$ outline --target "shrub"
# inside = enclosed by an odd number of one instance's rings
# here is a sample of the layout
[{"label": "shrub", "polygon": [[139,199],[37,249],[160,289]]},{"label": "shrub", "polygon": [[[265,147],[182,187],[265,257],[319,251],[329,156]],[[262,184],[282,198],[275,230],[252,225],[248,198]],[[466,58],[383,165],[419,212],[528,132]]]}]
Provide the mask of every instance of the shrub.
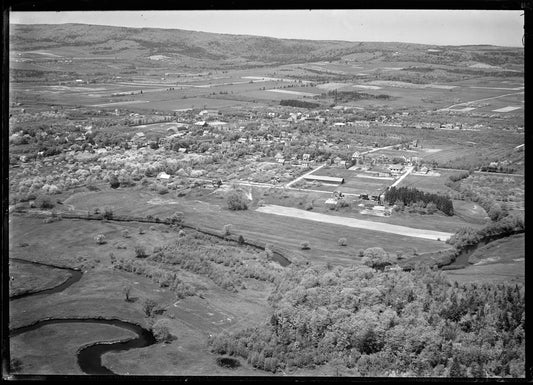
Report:
[{"label": "shrub", "polygon": [[145,231],[143,227],[139,227],[138,232],[140,234],[144,234],[145,232]]},{"label": "shrub", "polygon": [[153,313],[153,311],[157,305],[157,304],[154,300],[150,299],[145,299],[143,302],[142,307],[143,311],[147,317],[151,317]]},{"label": "shrub", "polygon": [[248,205],[246,197],[241,193],[235,190],[231,190],[226,197],[226,201],[229,209],[232,210],[246,210],[248,209]]},{"label": "shrub", "polygon": [[54,204],[49,197],[45,196],[40,196],[36,199],[35,204],[36,206],[42,209],[50,209],[54,207]]},{"label": "shrub", "polygon": [[238,243],[241,244],[245,243],[244,242],[244,237],[241,235],[239,235],[238,239]]},{"label": "shrub", "polygon": [[368,248],[364,251],[363,256],[363,263],[368,266],[378,269],[382,269],[386,266],[392,264],[392,257],[383,249],[379,247],[371,247],[373,248]]},{"label": "shrub", "polygon": [[9,368],[11,373],[14,373],[19,372],[22,370],[23,366],[22,362],[20,359],[16,358],[12,358],[10,362]]},{"label": "shrub", "polygon": [[345,238],[339,238],[338,241],[338,245],[342,246],[346,246],[347,244],[347,239]]},{"label": "shrub", "polygon": [[223,229],[223,233],[226,237],[227,236],[231,234],[232,225],[230,224],[226,224],[227,225],[224,225]]},{"label": "shrub", "polygon": [[109,178],[110,187],[114,189],[118,188],[120,185],[120,183],[117,177],[118,176],[116,176],[112,174]]},{"label": "shrub", "polygon": [[167,342],[171,340],[172,336],[170,333],[170,320],[168,319],[163,318],[156,321],[152,327],[152,332],[154,336],[158,342]]},{"label": "shrub", "polygon": [[107,208],[106,206],[103,216],[103,218],[108,219],[112,219],[113,215],[113,210],[111,208]]},{"label": "shrub", "polygon": [[147,256],[145,248],[142,246],[138,245],[134,247],[135,256],[138,258],[146,258]]},{"label": "shrub", "polygon": [[100,245],[106,243],[105,239],[105,235],[100,233],[95,236],[95,241]]},{"label": "shrub", "polygon": [[305,241],[304,241],[302,242],[301,242],[300,246],[302,250],[306,250],[310,249],[310,247],[309,242]]},{"label": "shrub", "polygon": [[122,293],[124,294],[126,303],[131,301],[130,295],[132,287],[129,285],[125,285],[122,289]]},{"label": "shrub", "polygon": [[305,210],[309,210],[308,211],[313,209],[314,207],[312,202],[308,202],[307,204],[306,202],[305,209]]},{"label": "shrub", "polygon": [[121,235],[125,238],[129,238],[131,237],[128,230],[126,229],[124,229],[121,234],[123,234]]}]

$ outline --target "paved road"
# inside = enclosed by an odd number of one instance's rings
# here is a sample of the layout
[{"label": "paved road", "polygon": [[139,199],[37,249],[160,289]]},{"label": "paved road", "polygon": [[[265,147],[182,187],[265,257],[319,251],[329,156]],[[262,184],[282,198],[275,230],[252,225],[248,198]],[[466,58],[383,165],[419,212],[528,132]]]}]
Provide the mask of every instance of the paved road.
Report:
[{"label": "paved road", "polygon": [[404,174],[393,183],[390,187],[395,187],[406,177],[413,171],[414,167],[415,166],[410,166]]},{"label": "paved road", "polygon": [[444,241],[450,238],[454,234],[450,233],[413,228],[385,223],[335,216],[325,214],[315,213],[304,210],[281,206],[273,205],[266,205],[255,210],[264,213],[310,220],[314,221],[370,230],[396,234],[404,236]]},{"label": "paved road", "polygon": [[320,166],[304,174],[292,181],[286,184],[285,187],[290,187],[291,185],[296,183],[303,179],[305,177],[324,167],[326,165],[325,163]]}]

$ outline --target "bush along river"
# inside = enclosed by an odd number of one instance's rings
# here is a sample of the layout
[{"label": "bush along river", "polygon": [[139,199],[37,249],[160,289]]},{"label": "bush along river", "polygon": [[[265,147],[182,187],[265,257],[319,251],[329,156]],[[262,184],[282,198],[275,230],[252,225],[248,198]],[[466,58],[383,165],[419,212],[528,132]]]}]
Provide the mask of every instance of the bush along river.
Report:
[{"label": "bush along river", "polygon": [[[36,322],[30,325],[10,330],[10,338],[24,333],[38,329],[46,325],[70,323],[86,323],[111,325],[131,331],[135,333],[138,337],[116,341],[104,341],[89,345],[82,348],[78,351],[78,364],[83,372],[87,374],[97,375],[106,374],[116,374],[101,364],[101,359],[102,355],[108,352],[115,352],[144,347],[154,344],[156,340],[151,331],[147,330],[136,324],[121,320],[115,319],[93,318],[67,318],[63,319],[47,319]],[[40,291],[21,294],[10,298],[11,301],[21,298],[30,296],[56,293],[64,290],[81,279],[82,274],[79,270],[20,259],[11,259],[18,262],[25,263],[29,263],[48,268],[58,268],[68,270],[71,275],[65,282],[53,288]]]},{"label": "bush along river", "polygon": [[486,237],[480,240],[478,243],[464,246],[458,253],[455,259],[452,263],[445,266],[444,267],[445,270],[450,269],[456,269],[463,268],[469,265],[469,257],[479,248],[487,245],[493,241],[512,236],[512,235],[522,233],[520,232],[510,234],[500,234]]}]

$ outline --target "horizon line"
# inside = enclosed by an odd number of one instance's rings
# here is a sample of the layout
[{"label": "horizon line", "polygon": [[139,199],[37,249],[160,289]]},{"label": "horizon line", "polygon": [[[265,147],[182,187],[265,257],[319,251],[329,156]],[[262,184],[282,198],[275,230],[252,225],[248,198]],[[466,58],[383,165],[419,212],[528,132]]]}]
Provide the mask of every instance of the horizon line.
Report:
[{"label": "horizon line", "polygon": [[9,21],[9,25],[23,25],[27,26],[46,25],[75,25],[98,26],[119,28],[142,29],[150,29],[171,31],[176,30],[191,32],[195,32],[218,35],[242,36],[261,37],[284,40],[322,41],[329,41],[353,43],[379,43],[406,44],[424,46],[454,47],[484,46],[510,48],[524,48],[524,45],[496,45],[487,43],[469,44],[459,44],[455,45],[431,43],[417,43],[405,41],[397,41],[357,40],[327,39],[297,38],[287,37],[277,37],[265,35],[259,35],[251,33],[247,34],[241,34],[222,32],[214,32],[198,30],[193,30],[180,28],[164,27],[150,27],[130,26],[106,24],[97,24],[69,22],[48,23],[35,23],[13,22]]}]

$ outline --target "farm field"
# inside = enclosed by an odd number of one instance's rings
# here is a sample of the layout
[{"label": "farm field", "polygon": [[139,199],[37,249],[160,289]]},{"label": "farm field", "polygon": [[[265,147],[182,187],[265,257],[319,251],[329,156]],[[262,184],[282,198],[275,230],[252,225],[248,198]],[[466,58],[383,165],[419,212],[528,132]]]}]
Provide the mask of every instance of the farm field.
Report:
[{"label": "farm field", "polygon": [[10,348],[12,356],[24,363],[23,370],[24,374],[45,375],[53,375],[59,373],[66,375],[84,375],[83,371],[78,366],[76,354],[80,347],[104,340],[112,340],[131,338],[135,335],[123,329],[108,325],[97,325],[69,323],[65,325],[47,325],[33,331],[28,332],[10,339]]},{"label": "farm field", "polygon": [[266,206],[257,209],[257,211],[277,215],[300,218],[325,223],[333,223],[356,228],[360,228],[373,230],[381,232],[391,233],[406,236],[410,236],[418,238],[428,239],[440,241],[446,241],[453,234],[449,233],[431,231],[386,224],[377,225],[368,221],[364,221],[346,218],[341,218],[337,216],[331,216],[322,214],[312,213],[303,210],[287,208],[280,206]]},{"label": "farm field", "polygon": [[493,263],[485,265],[469,266],[462,269],[446,271],[446,275],[453,281],[463,284],[476,283],[476,284],[489,283],[508,283],[523,284],[525,281],[525,265],[523,260],[511,263]]},{"label": "farm field", "polygon": [[344,183],[336,186],[329,186],[319,181],[307,182],[307,184],[312,189],[318,189],[332,192],[336,190],[351,194],[362,194],[379,195],[389,186],[394,182],[394,180],[377,177],[373,174],[358,170],[353,170],[337,167],[325,167],[311,174],[313,176],[327,176],[344,178]]},{"label": "farm field", "polygon": [[[397,187],[405,187],[414,188],[431,193],[440,193],[445,194],[450,193],[454,194],[456,191],[445,185],[451,175],[457,175],[462,171],[458,170],[450,170],[436,169],[430,174],[419,175],[411,173],[407,177],[403,179]],[[440,175],[433,175],[438,174]]]},{"label": "farm field", "polygon": [[35,291],[48,289],[59,285],[67,280],[69,275],[66,271],[59,269],[47,269],[34,265],[22,263],[12,259],[10,262],[10,277],[9,292],[10,296],[22,294],[28,292],[35,292]]},{"label": "farm field", "polygon": [[[196,275],[190,282],[203,287],[203,298],[195,297],[176,301],[170,290],[162,288],[144,276],[114,269],[110,261],[110,251],[119,258],[134,259],[133,246],[143,237],[151,232],[157,234],[161,232],[147,229],[145,234],[132,233],[131,239],[127,237],[125,246],[117,250],[113,237],[122,242],[124,236],[104,230],[108,240],[104,245],[97,245],[94,240],[71,236],[78,231],[90,235],[94,226],[107,224],[81,221],[73,228],[71,219],[45,224],[35,219],[15,216],[11,219],[17,231],[13,237],[14,243],[19,240],[18,235],[24,232],[32,240],[31,245],[25,248],[24,257],[32,261],[39,255],[43,261],[70,266],[82,266],[83,276],[79,282],[60,293],[37,297],[20,298],[10,305],[11,328],[15,328],[44,318],[87,318],[96,317],[126,319],[144,326],[147,321],[141,309],[144,298],[152,298],[164,307],[164,316],[171,320],[171,332],[175,339],[171,343],[147,347],[155,359],[163,354],[164,358],[157,364],[165,375],[202,374],[206,370],[220,374],[232,374],[230,370],[219,367],[205,345],[208,334],[251,325],[266,318],[269,307],[266,303],[265,292],[269,288],[266,283],[248,281],[246,290],[236,294],[221,289],[208,279]],[[79,346],[89,344],[98,334],[98,341],[120,339],[130,335],[118,327],[69,323],[67,328],[54,325],[45,326],[37,331],[26,333],[13,339],[11,347],[12,356],[24,363],[22,373],[54,374],[58,372],[68,374],[82,374],[75,360],[75,353]],[[114,353],[108,353],[104,358],[117,373],[150,374],[155,362],[149,361],[144,364],[119,357],[117,362]],[[55,250],[44,240],[60,228],[66,239],[76,240],[76,247],[60,244]],[[53,349],[55,354],[42,356],[37,353],[51,348],[58,338],[70,341],[60,349]],[[182,351],[187,350],[187,360],[175,367],[175,353],[166,355],[167,351]],[[125,284],[132,284],[131,301],[125,303],[122,289]],[[75,258],[77,248],[86,252],[82,260]],[[111,228],[122,229],[131,227],[108,222]],[[142,358],[147,354],[147,350],[137,349]],[[38,269],[25,274],[38,276]],[[13,267],[13,274],[18,274],[18,264]],[[176,238],[175,232],[167,241]],[[187,272],[183,278],[187,281]],[[32,348],[27,347],[33,341]]]},{"label": "farm field", "polygon": [[525,257],[525,238],[524,234],[520,234],[494,241],[485,246],[478,248],[469,258],[469,263],[476,265],[482,265],[496,263],[510,263],[523,261]]},{"label": "farm field", "polygon": [[[64,202],[73,205],[76,209],[84,211],[98,207],[111,207],[118,214],[148,215],[166,217],[177,211],[184,212],[186,222],[220,232],[225,224],[233,224],[235,232],[249,238],[271,243],[289,250],[289,258],[306,259],[313,261],[323,261],[322,256],[331,255],[327,260],[344,265],[353,263],[357,250],[381,244],[390,252],[415,247],[421,252],[448,247],[441,242],[399,236],[360,229],[355,230],[341,226],[316,223],[295,218],[284,218],[282,223],[275,216],[248,210],[244,212],[238,213],[227,210],[222,200],[215,204],[192,198],[180,200],[173,199],[172,204],[160,205],[139,204],[143,202],[148,202],[154,195],[138,191],[110,191],[106,193],[85,193],[73,196]],[[338,237],[347,237],[349,246],[342,247],[337,244]],[[312,249],[304,251],[299,249],[302,241],[309,241]],[[134,209],[126,203],[132,198],[138,203]],[[286,237],[287,232],[292,234],[291,238]],[[387,238],[386,245],[382,242]]]},{"label": "farm field", "polygon": [[[43,375],[115,374],[129,376],[289,376],[447,378],[523,378],[525,373],[525,245],[524,52],[521,46],[425,44],[310,40],[224,34],[166,28],[128,28],[82,24],[13,24],[9,26],[9,150],[3,158],[9,166],[8,255],[3,261],[9,276],[9,354],[5,376],[36,378]],[[344,178],[342,183],[314,180],[316,176]],[[390,186],[415,188],[419,191],[389,191]]]}]

